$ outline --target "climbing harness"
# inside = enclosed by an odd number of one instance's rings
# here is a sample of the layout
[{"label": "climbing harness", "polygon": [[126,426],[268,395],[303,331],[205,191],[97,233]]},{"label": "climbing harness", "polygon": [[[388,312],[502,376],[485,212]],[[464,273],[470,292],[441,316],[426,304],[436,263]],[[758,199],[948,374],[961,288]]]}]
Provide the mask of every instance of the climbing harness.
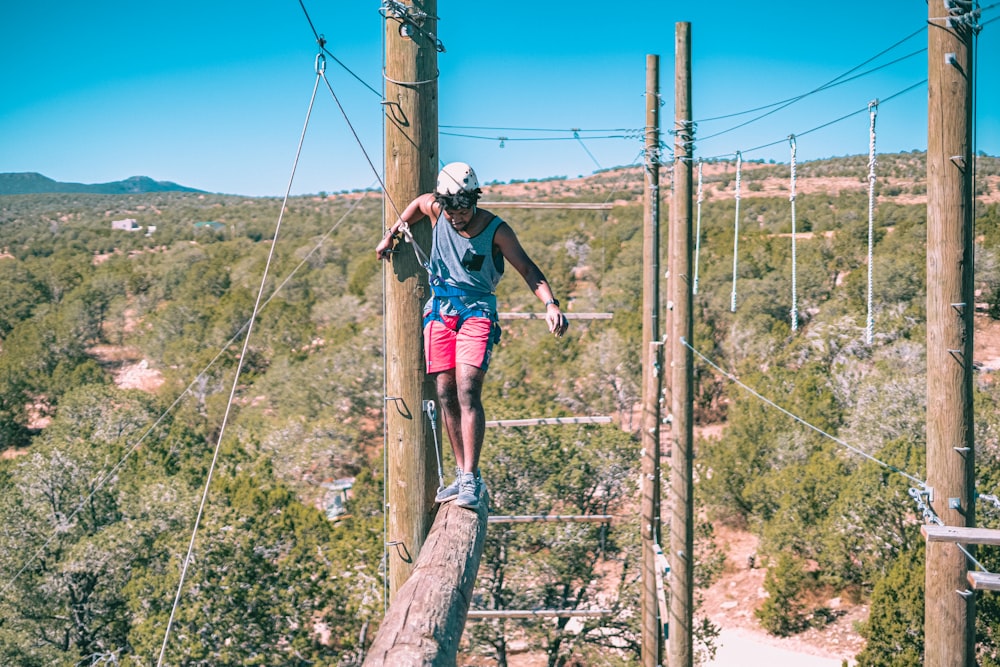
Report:
[{"label": "climbing harness", "polygon": [[501,336],[498,313],[484,309],[470,308],[461,301],[462,296],[489,295],[493,293],[471,288],[448,285],[443,279],[435,273],[427,255],[415,240],[407,222],[400,219],[400,224],[397,229],[411,245],[419,262],[427,272],[432,295],[430,311],[424,316],[423,323],[425,327],[432,321],[438,321],[447,326],[440,313],[440,306],[441,300],[446,299],[457,312],[459,319],[455,331],[467,320],[472,317],[484,317],[491,321],[491,331],[493,344],[499,343]]}]

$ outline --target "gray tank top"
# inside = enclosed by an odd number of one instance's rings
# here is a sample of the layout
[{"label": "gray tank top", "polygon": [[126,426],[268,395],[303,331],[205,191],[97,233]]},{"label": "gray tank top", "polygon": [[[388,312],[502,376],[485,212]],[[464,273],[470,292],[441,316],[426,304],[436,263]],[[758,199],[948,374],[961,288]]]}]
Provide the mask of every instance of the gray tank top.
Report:
[{"label": "gray tank top", "polygon": [[[497,229],[503,221],[495,215],[484,229],[471,238],[462,237],[441,213],[433,230],[433,242],[429,259],[432,281],[436,278],[442,283],[441,288],[436,290],[439,294],[447,294],[447,298],[439,298],[440,313],[447,315],[461,315],[459,306],[473,310],[484,310],[494,314],[497,309],[495,289],[504,272],[503,256],[498,255],[494,260],[493,249],[494,237]],[[431,304],[429,300],[424,313],[430,312]]]}]

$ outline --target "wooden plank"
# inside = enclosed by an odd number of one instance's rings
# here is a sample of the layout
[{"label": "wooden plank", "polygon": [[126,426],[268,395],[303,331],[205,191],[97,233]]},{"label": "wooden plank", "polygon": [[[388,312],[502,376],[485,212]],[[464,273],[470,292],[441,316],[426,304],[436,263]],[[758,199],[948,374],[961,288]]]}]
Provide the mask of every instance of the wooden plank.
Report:
[{"label": "wooden plank", "polygon": [[[524,312],[500,312],[497,317],[501,320],[545,320],[546,313]],[[563,312],[563,315],[569,320],[608,320],[613,319],[613,313],[606,312],[592,313],[571,313]]]},{"label": "wooden plank", "polygon": [[953,526],[945,526],[926,524],[921,527],[921,531],[928,542],[951,542],[963,544],[992,545],[1000,545],[1000,530],[993,529]]},{"label": "wooden plank", "polygon": [[567,417],[537,418],[485,421],[485,427],[514,427],[527,426],[550,425],[593,424],[601,424],[612,423],[611,416],[584,416],[582,417]]},{"label": "wooden plank", "polygon": [[531,618],[578,617],[582,618],[612,615],[613,611],[606,609],[598,609],[594,610],[469,610],[468,615],[468,620],[478,620],[498,618]]},{"label": "wooden plank", "polygon": [[364,663],[364,667],[427,667],[456,664],[457,650],[469,611],[475,581],[485,542],[489,497],[484,486],[479,508],[475,511],[459,507],[453,502],[440,505],[434,522],[421,550],[410,576],[397,592],[380,626]]},{"label": "wooden plank", "polygon": [[613,515],[497,515],[488,517],[488,523],[508,524],[515,523],[558,522],[581,522],[610,523],[615,520]]},{"label": "wooden plank", "polygon": [[979,590],[1000,591],[1000,574],[996,574],[976,571],[968,571],[967,578],[974,590]]},{"label": "wooden plank", "polygon": [[521,201],[482,201],[477,204],[482,208],[507,208],[530,209],[556,209],[579,210],[610,210],[614,208],[616,204],[610,202],[602,203],[578,202],[543,202]]}]

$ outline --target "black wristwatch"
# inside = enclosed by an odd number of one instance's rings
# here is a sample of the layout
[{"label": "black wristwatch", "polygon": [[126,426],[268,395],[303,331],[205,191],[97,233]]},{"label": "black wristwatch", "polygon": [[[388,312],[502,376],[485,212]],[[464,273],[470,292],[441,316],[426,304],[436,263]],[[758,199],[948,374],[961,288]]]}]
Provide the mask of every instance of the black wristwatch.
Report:
[{"label": "black wristwatch", "polygon": [[546,301],[545,300],[544,306],[547,307],[550,305],[555,305],[558,307],[560,306],[560,302],[557,299],[553,298]]}]

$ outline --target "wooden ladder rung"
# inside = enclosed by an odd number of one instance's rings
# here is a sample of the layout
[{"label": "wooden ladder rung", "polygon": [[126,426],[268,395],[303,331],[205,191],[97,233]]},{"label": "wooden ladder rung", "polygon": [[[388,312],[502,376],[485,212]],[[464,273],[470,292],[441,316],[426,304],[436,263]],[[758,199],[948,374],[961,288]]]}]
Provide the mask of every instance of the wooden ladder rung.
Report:
[{"label": "wooden ladder rung", "polygon": [[968,580],[974,590],[979,590],[1000,591],[1000,574],[975,571],[970,571],[966,574]]},{"label": "wooden ladder rung", "polygon": [[926,524],[921,527],[921,531],[928,542],[951,542],[963,544],[992,545],[1000,545],[1000,530],[970,527],[948,526]]}]

